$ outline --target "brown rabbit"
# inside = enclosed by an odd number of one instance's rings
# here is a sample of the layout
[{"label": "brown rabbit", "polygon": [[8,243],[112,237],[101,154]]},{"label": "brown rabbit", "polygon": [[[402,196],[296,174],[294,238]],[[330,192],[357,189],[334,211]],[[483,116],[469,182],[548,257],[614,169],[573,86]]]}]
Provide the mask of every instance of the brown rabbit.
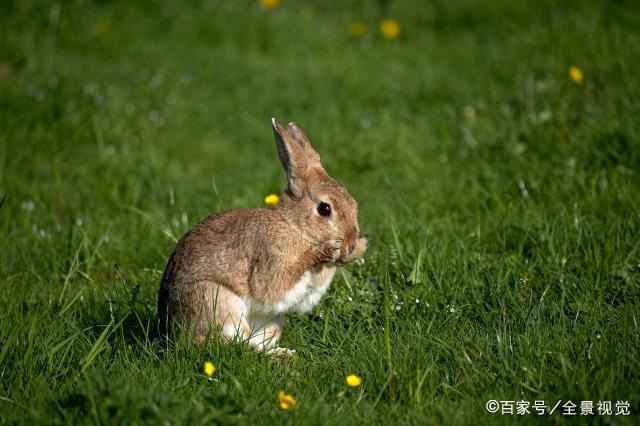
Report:
[{"label": "brown rabbit", "polygon": [[275,346],[284,325],[284,313],[288,311],[308,312],[316,305],[329,286],[338,266],[362,257],[369,243],[359,232],[357,203],[347,190],[329,176],[320,163],[320,158],[296,123],[290,123],[286,130],[273,118],[272,123],[279,157],[288,179],[288,186],[275,209],[238,209],[211,215],[193,227],[178,243],[169,260],[161,282],[158,305],[162,334],[173,319],[190,329],[197,341],[204,341],[212,326],[219,325],[224,340],[241,339],[258,349],[278,354],[289,354],[296,352]]}]

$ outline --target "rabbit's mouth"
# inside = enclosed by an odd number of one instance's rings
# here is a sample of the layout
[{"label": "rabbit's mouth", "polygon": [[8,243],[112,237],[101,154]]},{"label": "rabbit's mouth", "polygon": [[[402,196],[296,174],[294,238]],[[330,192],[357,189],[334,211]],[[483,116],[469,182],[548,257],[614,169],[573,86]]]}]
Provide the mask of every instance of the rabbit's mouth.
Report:
[{"label": "rabbit's mouth", "polygon": [[338,259],[337,263],[346,264],[351,262],[362,257],[367,249],[368,247],[368,237],[360,235],[356,241],[346,246],[346,253]]}]

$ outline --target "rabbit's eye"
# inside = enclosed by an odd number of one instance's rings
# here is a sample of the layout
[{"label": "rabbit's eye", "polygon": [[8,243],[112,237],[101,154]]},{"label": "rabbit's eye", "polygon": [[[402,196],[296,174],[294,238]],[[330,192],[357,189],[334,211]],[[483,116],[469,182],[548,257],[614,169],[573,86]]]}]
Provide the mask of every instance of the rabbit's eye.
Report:
[{"label": "rabbit's eye", "polygon": [[325,217],[329,217],[331,214],[331,207],[328,203],[320,202],[317,206],[317,211],[319,215]]}]

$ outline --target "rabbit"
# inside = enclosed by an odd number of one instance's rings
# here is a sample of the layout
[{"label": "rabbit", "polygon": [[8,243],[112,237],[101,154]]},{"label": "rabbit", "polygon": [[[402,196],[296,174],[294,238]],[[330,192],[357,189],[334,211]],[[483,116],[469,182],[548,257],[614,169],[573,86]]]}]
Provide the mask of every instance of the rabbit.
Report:
[{"label": "rabbit", "polygon": [[277,355],[291,355],[296,351],[276,346],[284,325],[284,313],[289,312],[308,313],[317,304],[330,285],[337,268],[363,256],[368,246],[368,238],[360,234],[358,219],[358,204],[346,189],[328,175],[321,164],[320,158],[301,129],[293,122],[285,128],[273,117],[272,123],[279,159],[286,173],[288,184],[278,204],[272,209],[236,209],[211,215],[193,227],[176,245],[162,277],[158,301],[161,333],[165,336],[172,321],[176,321],[189,331],[196,342],[204,342],[216,326],[224,341],[241,340],[258,350]]}]

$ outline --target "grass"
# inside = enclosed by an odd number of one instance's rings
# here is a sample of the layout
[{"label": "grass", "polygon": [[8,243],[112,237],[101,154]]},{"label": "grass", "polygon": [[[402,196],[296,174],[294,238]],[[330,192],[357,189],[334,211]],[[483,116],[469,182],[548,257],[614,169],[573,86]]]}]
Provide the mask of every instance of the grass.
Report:
[{"label": "grass", "polygon": [[[640,106],[638,9],[632,1],[528,2],[496,1],[376,2],[286,2],[266,11],[255,1],[129,2],[3,2],[0,8],[0,286],[0,423],[192,423],[285,424],[511,423],[514,417],[487,414],[486,400],[600,401],[629,401],[632,414],[640,414],[640,231]],[[263,197],[284,187],[268,120],[273,114],[284,122],[295,120],[306,130],[328,169],[361,203],[361,224],[372,242],[364,263],[343,269],[312,316],[288,316],[282,343],[299,351],[292,360],[274,360],[239,345],[180,345],[158,351],[152,341],[157,336],[156,299],[161,273],[177,239],[205,215],[226,209],[263,206]],[[383,40],[376,25],[383,18],[394,18],[402,28],[398,39]],[[299,402],[294,410],[280,411],[276,394],[283,389]],[[579,421],[633,423],[638,417],[597,416]],[[362,39],[349,36],[349,24],[358,19],[369,27]],[[584,83],[574,85],[567,76],[570,65],[583,69]],[[354,372],[363,378],[361,387],[347,391],[344,377]],[[218,367],[213,382],[203,374],[205,360]],[[546,418],[559,423],[567,419],[557,412]]]}]

